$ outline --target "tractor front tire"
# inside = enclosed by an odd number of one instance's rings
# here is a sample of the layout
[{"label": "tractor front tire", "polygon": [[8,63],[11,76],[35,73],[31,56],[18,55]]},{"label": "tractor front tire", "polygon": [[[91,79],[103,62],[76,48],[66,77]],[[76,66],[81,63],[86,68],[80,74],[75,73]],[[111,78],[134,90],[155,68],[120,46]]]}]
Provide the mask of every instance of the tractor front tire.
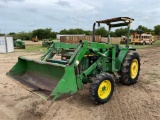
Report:
[{"label": "tractor front tire", "polygon": [[90,87],[90,90],[89,90],[92,101],[93,99],[96,103],[100,104],[103,104],[107,102],[108,102],[112,95],[114,90],[114,81],[113,77],[109,74],[105,73],[100,73],[102,74],[97,75]]},{"label": "tractor front tire", "polygon": [[136,83],[137,82],[140,70],[140,59],[138,53],[135,51],[129,51],[123,61],[121,68],[121,74],[120,81],[124,84],[128,85],[132,85]]}]

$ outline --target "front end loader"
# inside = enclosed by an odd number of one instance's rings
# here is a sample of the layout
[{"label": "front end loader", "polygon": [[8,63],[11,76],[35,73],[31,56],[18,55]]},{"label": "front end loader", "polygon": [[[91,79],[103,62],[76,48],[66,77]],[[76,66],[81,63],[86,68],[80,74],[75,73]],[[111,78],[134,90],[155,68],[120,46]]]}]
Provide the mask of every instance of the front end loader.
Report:
[{"label": "front end loader", "polygon": [[[130,47],[129,48],[130,25],[134,19],[127,17],[119,17],[105,20],[97,21],[93,24],[93,38],[92,42],[81,40],[79,44],[72,44],[59,42],[55,42],[50,46],[46,52],[39,61],[25,58],[21,56],[18,58],[18,62],[13,67],[6,75],[19,83],[23,84],[26,88],[32,92],[45,97],[46,99],[50,99],[54,100],[66,94],[72,94],[76,93],[80,89],[81,89],[83,84],[90,83],[90,87],[89,90],[91,98],[96,102],[100,104],[106,103],[110,99],[112,95],[114,90],[115,80],[118,79],[124,84],[128,85],[132,85],[136,83],[138,79],[140,68],[140,59],[138,54],[134,48]],[[128,30],[127,42],[125,46],[121,47],[117,44],[110,44],[110,36],[109,34],[112,27],[119,27],[121,26],[127,26]],[[99,27],[102,24],[106,24],[109,26],[108,33],[108,41],[104,42],[95,42],[95,28],[97,23]]]}]

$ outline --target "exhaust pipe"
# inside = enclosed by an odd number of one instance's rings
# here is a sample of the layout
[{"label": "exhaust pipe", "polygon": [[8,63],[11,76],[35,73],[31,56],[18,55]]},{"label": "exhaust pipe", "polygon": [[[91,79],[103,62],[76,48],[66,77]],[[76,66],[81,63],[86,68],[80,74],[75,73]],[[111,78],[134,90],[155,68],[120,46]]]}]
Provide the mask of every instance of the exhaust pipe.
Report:
[{"label": "exhaust pipe", "polygon": [[93,25],[92,38],[92,42],[95,42],[95,27],[96,23],[93,24]]}]

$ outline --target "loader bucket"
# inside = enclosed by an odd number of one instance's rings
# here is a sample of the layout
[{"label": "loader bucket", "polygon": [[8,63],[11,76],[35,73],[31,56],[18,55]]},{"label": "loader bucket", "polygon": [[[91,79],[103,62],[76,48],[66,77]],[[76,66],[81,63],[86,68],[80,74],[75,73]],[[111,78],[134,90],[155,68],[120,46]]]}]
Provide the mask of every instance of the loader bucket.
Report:
[{"label": "loader bucket", "polygon": [[75,73],[74,68],[71,66],[65,65],[63,64],[46,62],[33,60],[24,58],[25,57],[20,57],[19,56],[18,61],[13,67],[7,74],[9,77],[26,87],[29,91],[36,93],[44,98],[49,98],[56,99],[63,95],[64,94],[73,94],[77,91],[77,87]]}]

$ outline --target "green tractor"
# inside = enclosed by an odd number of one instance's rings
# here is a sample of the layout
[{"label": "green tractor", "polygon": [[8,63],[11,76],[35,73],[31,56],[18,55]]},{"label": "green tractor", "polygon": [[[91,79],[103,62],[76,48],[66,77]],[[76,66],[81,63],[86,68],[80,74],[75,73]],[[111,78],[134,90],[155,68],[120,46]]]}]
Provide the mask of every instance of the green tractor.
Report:
[{"label": "green tractor", "polygon": [[[119,18],[114,18],[100,21],[96,21],[93,25],[93,40],[92,42],[81,40],[79,44],[72,44],[59,42],[55,42],[50,46],[46,52],[39,61],[25,58],[20,56],[16,65],[7,73],[7,77],[8,76],[22,84],[30,91],[44,97],[46,99],[50,99],[54,100],[64,95],[68,94],[72,94],[76,93],[80,89],[81,89],[83,84],[90,83],[89,93],[92,99],[97,103],[102,104],[108,102],[114,92],[115,80],[119,79],[122,83],[128,85],[132,85],[136,83],[138,79],[140,68],[140,59],[136,49],[128,46],[130,33],[130,25],[134,19],[127,17],[117,17]],[[128,38],[125,46],[121,47],[116,44],[110,44],[110,35],[108,35],[108,42],[95,42],[95,27],[97,23],[99,27],[102,24],[107,24],[109,27],[109,34],[112,27],[127,26],[128,30]]]},{"label": "green tractor", "polygon": [[52,45],[54,41],[55,41],[57,40],[49,39],[43,39],[42,43],[42,47],[48,47]]},{"label": "green tractor", "polygon": [[24,42],[20,39],[18,39],[14,41],[14,47],[18,49],[25,49],[25,42]]}]

